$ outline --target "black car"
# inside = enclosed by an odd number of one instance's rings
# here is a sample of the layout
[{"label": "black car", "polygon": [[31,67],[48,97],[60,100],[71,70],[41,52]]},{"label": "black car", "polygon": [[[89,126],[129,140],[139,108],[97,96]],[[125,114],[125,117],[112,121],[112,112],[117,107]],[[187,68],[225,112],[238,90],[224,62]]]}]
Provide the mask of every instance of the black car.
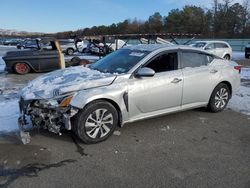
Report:
[{"label": "black car", "polygon": [[3,43],[3,45],[11,46],[15,46],[23,40],[20,39],[6,39]]},{"label": "black car", "polygon": [[42,41],[37,41],[37,48],[36,48],[29,50],[25,50],[11,51],[7,52],[3,58],[4,62],[5,60],[6,66],[5,70],[9,72],[14,72],[20,74],[26,74],[32,71],[35,72],[46,72],[62,68],[66,67],[65,66],[64,57],[60,49],[60,46],[57,40],[50,40],[48,41],[47,39]]},{"label": "black car", "polygon": [[245,58],[249,58],[250,56],[250,41],[245,47]]}]

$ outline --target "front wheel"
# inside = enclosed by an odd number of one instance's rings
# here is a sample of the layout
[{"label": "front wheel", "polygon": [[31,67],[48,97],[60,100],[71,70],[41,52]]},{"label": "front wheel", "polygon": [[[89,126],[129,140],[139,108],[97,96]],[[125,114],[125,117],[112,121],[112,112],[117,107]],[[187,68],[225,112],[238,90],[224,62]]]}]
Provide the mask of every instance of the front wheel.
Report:
[{"label": "front wheel", "polygon": [[82,141],[87,144],[92,144],[100,142],[105,140],[110,136],[111,136],[115,129],[118,124],[118,113],[115,107],[111,104],[105,101],[95,101],[86,106],[83,110],[78,113],[73,122],[73,130]]},{"label": "front wheel", "polygon": [[219,112],[226,108],[227,105],[229,101],[231,93],[230,95],[230,91],[229,88],[226,84],[222,83],[215,88],[210,98],[209,104],[208,105],[208,109],[212,112]]}]

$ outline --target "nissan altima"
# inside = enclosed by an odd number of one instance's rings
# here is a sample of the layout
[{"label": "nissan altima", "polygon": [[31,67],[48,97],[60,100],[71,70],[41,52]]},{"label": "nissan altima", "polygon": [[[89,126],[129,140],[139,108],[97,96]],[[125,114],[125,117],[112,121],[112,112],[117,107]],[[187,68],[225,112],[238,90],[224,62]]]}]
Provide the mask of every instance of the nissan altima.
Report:
[{"label": "nissan altima", "polygon": [[52,132],[60,134],[63,129],[71,130],[84,142],[89,144],[103,141],[111,136],[117,126],[122,126],[127,123],[180,111],[201,107],[205,107],[212,112],[220,112],[227,106],[228,102],[240,85],[240,75],[241,67],[235,62],[223,59],[207,52],[199,49],[186,46],[170,45],[139,45],[126,47],[116,51],[93,64],[88,68],[81,66],[68,68],[56,71],[43,75],[32,81],[28,85],[22,89],[20,101],[20,108],[21,114],[19,120],[20,129],[24,130],[25,124],[31,122],[33,126],[37,126],[47,129]]}]

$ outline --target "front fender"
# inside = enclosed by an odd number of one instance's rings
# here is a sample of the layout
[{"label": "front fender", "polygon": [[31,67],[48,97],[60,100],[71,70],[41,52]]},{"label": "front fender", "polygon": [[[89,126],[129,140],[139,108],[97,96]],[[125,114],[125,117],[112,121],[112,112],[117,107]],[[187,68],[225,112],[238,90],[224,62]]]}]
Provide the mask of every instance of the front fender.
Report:
[{"label": "front fender", "polygon": [[116,106],[117,108],[118,106],[122,116],[122,120],[125,121],[128,119],[128,113],[124,99],[124,95],[127,91],[127,86],[123,87],[121,86],[115,87],[111,85],[112,86],[100,87],[91,89],[83,90],[79,91],[74,97],[71,102],[70,105],[77,108],[82,109],[88,104],[96,100],[106,100],[116,104]]}]

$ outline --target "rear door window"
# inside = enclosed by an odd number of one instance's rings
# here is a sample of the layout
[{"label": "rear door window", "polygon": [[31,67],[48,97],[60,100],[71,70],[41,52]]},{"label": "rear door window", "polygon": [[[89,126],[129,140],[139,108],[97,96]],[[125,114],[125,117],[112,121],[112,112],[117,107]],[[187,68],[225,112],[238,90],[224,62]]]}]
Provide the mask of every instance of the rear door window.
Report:
[{"label": "rear door window", "polygon": [[190,67],[191,68],[197,67],[206,66],[214,60],[213,56],[205,54],[198,52],[182,52],[181,58],[182,68]]},{"label": "rear door window", "polygon": [[215,43],[215,48],[228,48],[228,45],[223,43]]},{"label": "rear door window", "polygon": [[207,50],[210,49],[214,49],[215,48],[215,44],[213,43],[211,43],[207,45],[205,49]]}]

